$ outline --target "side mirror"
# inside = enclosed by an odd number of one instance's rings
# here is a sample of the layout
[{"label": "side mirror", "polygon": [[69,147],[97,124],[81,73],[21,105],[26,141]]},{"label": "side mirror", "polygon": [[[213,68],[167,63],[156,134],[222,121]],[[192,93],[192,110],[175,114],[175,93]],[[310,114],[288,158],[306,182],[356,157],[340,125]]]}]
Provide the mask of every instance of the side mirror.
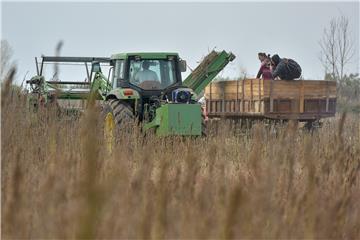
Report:
[{"label": "side mirror", "polygon": [[186,61],[184,60],[180,60],[179,63],[179,68],[181,72],[186,72],[187,66]]},{"label": "side mirror", "polygon": [[98,62],[94,62],[96,61],[92,62],[92,67],[91,71],[94,72],[101,72],[101,70],[100,63]]}]

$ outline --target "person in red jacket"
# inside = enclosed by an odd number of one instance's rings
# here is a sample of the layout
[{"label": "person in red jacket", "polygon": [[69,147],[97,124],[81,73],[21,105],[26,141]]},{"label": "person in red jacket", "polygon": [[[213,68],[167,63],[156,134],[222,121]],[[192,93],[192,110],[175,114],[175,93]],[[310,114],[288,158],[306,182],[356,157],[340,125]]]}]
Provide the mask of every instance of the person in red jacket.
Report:
[{"label": "person in red jacket", "polygon": [[267,80],[273,79],[272,78],[272,76],[270,66],[271,60],[270,62],[270,57],[264,53],[258,53],[258,57],[261,63],[261,65],[257,75],[256,78],[258,78],[262,77],[262,79]]}]

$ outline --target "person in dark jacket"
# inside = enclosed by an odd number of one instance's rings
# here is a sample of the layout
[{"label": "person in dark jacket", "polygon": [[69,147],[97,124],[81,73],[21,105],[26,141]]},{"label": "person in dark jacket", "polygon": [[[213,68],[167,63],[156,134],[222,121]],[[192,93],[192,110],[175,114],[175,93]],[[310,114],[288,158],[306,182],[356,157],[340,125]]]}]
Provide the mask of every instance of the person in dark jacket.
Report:
[{"label": "person in dark jacket", "polygon": [[293,80],[299,78],[300,78],[301,74],[302,71],[300,66],[297,62],[292,59],[282,58],[280,58],[278,54],[276,54],[271,57],[272,71],[272,78],[274,79],[279,78],[283,80]]}]

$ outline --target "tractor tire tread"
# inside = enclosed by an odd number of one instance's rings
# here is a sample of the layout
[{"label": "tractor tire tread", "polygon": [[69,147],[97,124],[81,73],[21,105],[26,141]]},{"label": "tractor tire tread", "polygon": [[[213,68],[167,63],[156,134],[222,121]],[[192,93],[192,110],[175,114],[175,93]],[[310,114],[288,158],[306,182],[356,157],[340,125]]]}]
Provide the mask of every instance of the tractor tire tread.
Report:
[{"label": "tractor tire tread", "polygon": [[134,115],[132,107],[127,103],[120,100],[114,99],[110,99],[107,105],[109,106],[114,117],[114,120],[117,126],[117,128],[122,128],[122,125],[124,121],[128,123],[129,123],[135,120],[135,115]]},{"label": "tractor tire tread", "polygon": [[129,116],[129,117],[133,116],[132,110],[128,108],[121,106],[117,107],[119,108],[114,109],[114,116],[116,117],[120,114],[125,114]]}]

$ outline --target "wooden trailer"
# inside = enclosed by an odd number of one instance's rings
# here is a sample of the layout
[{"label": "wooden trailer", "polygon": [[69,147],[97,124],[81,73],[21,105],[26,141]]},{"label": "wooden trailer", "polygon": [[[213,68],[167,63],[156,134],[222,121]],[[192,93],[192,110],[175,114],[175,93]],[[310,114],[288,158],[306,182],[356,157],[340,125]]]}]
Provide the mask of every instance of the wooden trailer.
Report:
[{"label": "wooden trailer", "polygon": [[209,118],[241,118],[276,119],[283,120],[296,119],[300,121],[314,121],[322,118],[335,116],[336,110],[336,82],[332,81],[318,80],[273,80],[251,79],[243,80],[213,82],[205,88],[206,109]]}]

